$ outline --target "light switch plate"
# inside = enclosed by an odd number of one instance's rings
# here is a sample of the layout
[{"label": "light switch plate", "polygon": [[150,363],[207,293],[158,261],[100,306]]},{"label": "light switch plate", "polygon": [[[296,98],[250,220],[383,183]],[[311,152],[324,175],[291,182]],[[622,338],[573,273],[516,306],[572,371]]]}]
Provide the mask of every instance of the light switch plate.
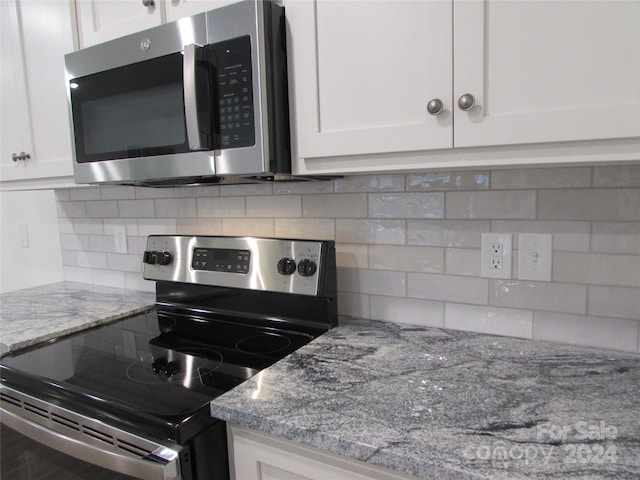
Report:
[{"label": "light switch plate", "polygon": [[496,233],[483,233],[481,239],[481,276],[488,278],[510,279],[512,275],[512,234]]},{"label": "light switch plate", "polygon": [[551,281],[552,273],[552,234],[519,234],[518,271],[518,278],[524,280]]}]

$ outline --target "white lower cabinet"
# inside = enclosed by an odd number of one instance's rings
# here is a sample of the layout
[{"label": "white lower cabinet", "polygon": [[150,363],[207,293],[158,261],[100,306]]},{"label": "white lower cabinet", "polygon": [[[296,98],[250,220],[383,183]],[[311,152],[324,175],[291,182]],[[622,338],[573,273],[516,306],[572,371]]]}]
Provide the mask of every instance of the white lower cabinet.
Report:
[{"label": "white lower cabinet", "polygon": [[242,427],[228,425],[228,431],[230,454],[231,478],[237,480],[364,480],[372,479],[381,480],[415,480],[415,477],[400,474],[355,460],[342,457],[317,449],[287,441]]},{"label": "white lower cabinet", "polygon": [[[588,160],[594,142],[600,142],[611,159],[640,160],[640,0],[547,1],[461,0],[393,0],[361,1],[339,0],[285,0],[290,33],[288,41],[294,132],[297,147],[295,173],[343,173],[372,170],[399,170],[424,167],[520,164],[526,156],[535,163],[555,163]],[[534,152],[540,145],[555,147],[555,151]]]}]

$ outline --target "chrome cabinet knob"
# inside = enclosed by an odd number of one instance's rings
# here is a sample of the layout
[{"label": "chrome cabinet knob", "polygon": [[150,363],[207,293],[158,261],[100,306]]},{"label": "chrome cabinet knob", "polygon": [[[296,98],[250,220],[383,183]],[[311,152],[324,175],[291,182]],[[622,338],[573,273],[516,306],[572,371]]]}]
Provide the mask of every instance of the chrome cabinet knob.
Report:
[{"label": "chrome cabinet knob", "polygon": [[143,5],[146,7],[151,7],[155,6],[155,4],[154,0],[142,0]]},{"label": "chrome cabinet knob", "polygon": [[427,105],[427,109],[428,113],[434,116],[440,115],[444,110],[444,106],[442,101],[437,98],[433,98],[435,99],[430,100]]},{"label": "chrome cabinet knob", "polygon": [[21,154],[12,153],[12,158],[13,162],[24,161],[28,159],[30,159],[30,154],[23,152],[19,153]]},{"label": "chrome cabinet knob", "polygon": [[458,103],[459,108],[464,111],[468,111],[472,109],[475,105],[475,100],[474,96],[468,93],[464,94],[459,98]]}]

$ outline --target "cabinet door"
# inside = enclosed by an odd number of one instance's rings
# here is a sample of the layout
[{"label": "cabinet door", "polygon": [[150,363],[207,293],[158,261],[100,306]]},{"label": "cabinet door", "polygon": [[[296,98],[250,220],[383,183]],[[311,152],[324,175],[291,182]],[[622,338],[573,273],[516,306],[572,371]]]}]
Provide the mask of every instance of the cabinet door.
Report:
[{"label": "cabinet door", "polygon": [[[386,0],[367,2],[340,0],[292,1],[285,3],[290,32],[288,46],[291,87],[293,92],[292,119],[297,137],[297,157],[301,158],[424,150],[452,147],[452,76],[452,38],[451,27],[452,5],[449,0],[414,1]],[[438,98],[444,103],[444,112],[437,116],[427,113],[428,101]]]},{"label": "cabinet door", "polygon": [[27,163],[28,169],[28,178],[58,177],[73,175],[70,123],[67,100],[64,55],[74,50],[76,42],[71,0],[20,0],[20,10],[24,59],[33,137],[33,156]]},{"label": "cabinet door", "polygon": [[162,0],[81,0],[76,2],[79,35],[81,48],[86,47],[159,25],[163,22],[163,5]]},{"label": "cabinet door", "polygon": [[28,99],[23,60],[22,46],[18,21],[18,13],[16,1],[0,1],[0,9],[1,21],[0,25],[1,67],[0,73],[1,77],[0,90],[1,99],[0,118],[1,123],[0,134],[0,181],[23,179],[26,175],[26,161],[22,160],[14,162],[11,155],[18,155],[23,152],[33,156],[33,151]]},{"label": "cabinet door", "polygon": [[175,21],[181,18],[191,16],[228,5],[232,3],[236,3],[240,0],[165,0],[166,18],[167,22]]},{"label": "cabinet door", "polygon": [[640,134],[640,1],[582,1],[566,0],[542,1],[456,0],[454,4],[454,100],[469,92],[475,97],[476,106],[468,112],[457,110],[455,116],[455,146],[459,147],[633,137]]}]

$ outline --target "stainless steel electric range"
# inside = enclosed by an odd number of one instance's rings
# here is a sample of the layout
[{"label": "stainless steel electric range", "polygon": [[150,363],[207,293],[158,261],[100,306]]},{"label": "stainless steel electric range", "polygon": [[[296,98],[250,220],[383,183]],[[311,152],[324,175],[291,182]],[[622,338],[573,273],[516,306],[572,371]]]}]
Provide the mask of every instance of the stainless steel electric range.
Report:
[{"label": "stainless steel electric range", "polygon": [[144,278],[156,281],[156,305],[150,311],[4,357],[1,362],[0,400],[2,428],[2,472],[14,479],[59,478],[70,479],[227,479],[228,471],[225,424],[209,416],[210,401],[337,325],[335,247],[332,241],[293,240],[244,237],[150,236],[143,256]]}]

